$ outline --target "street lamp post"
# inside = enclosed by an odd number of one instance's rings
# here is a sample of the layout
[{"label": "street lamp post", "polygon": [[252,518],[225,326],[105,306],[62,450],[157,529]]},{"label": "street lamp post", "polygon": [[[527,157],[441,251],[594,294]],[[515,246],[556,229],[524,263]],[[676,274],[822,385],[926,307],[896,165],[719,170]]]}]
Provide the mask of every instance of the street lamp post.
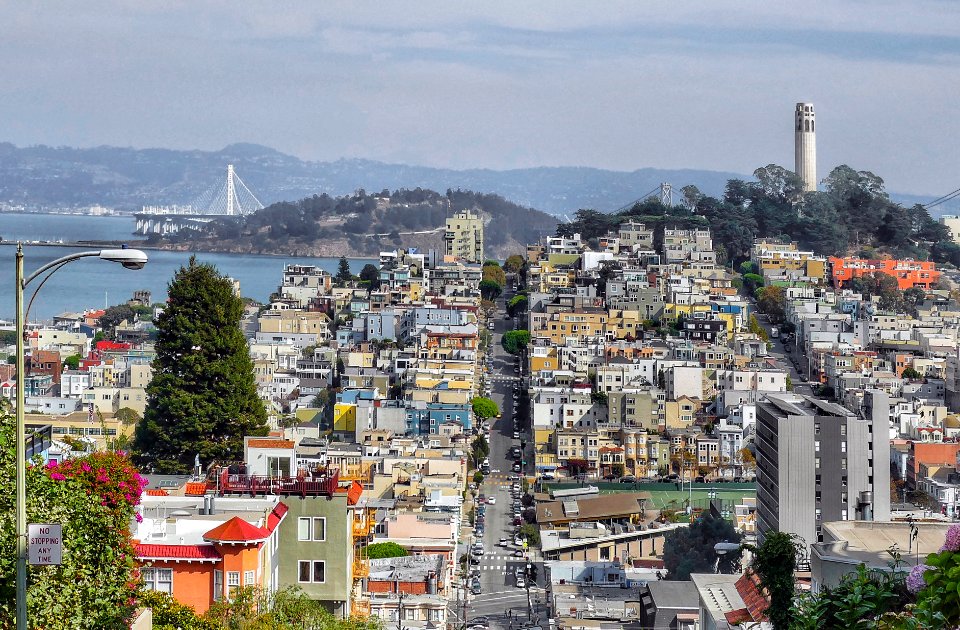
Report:
[{"label": "street lamp post", "polygon": [[148,257],[144,252],[134,249],[109,249],[78,252],[55,260],[41,267],[28,276],[24,278],[22,244],[18,243],[16,253],[15,295],[16,321],[16,367],[17,373],[15,418],[16,422],[16,495],[16,541],[17,552],[16,575],[16,630],[27,630],[27,556],[28,528],[26,510],[26,444],[24,410],[25,402],[25,323],[29,308],[24,309],[24,289],[39,276],[49,271],[37,287],[30,302],[49,277],[64,265],[80,258],[93,257],[120,264],[129,269],[140,269],[147,263]]}]

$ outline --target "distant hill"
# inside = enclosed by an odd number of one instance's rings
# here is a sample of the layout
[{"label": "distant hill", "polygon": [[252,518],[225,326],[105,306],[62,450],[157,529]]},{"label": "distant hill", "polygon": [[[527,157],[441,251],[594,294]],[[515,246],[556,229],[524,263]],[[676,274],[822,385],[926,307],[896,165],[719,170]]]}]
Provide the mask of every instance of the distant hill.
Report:
[{"label": "distant hill", "polygon": [[546,167],[500,171],[483,169],[455,170],[383,163],[364,159],[345,159],[332,162],[310,162],[255,144],[234,144],[217,151],[118,148],[105,146],[85,149],[39,146],[19,148],[9,143],[0,143],[0,204],[23,205],[33,209],[45,207],[67,208],[99,204],[133,211],[144,205],[189,204],[214,184],[232,162],[238,174],[265,205],[324,193],[334,196],[349,195],[361,188],[369,192],[421,188],[440,191],[457,188],[499,195],[518,204],[562,216],[584,207],[612,211],[637,199],[665,182],[671,183],[676,191],[688,184],[696,184],[705,194],[720,195],[727,180],[744,175],[715,171],[642,169],[628,173],[581,167]]},{"label": "distant hill", "polygon": [[379,252],[401,246],[443,251],[446,219],[461,210],[471,210],[485,221],[484,238],[486,255],[502,259],[525,250],[526,244],[555,233],[558,220],[553,216],[534,209],[521,207],[497,195],[458,190],[442,194],[429,190],[417,188],[367,194],[363,190],[348,196],[313,195],[296,202],[278,202],[245,217],[223,217],[206,224],[203,230],[184,230],[164,236],[151,235],[146,242],[161,248],[240,253],[264,253],[303,256],[376,256]]}]

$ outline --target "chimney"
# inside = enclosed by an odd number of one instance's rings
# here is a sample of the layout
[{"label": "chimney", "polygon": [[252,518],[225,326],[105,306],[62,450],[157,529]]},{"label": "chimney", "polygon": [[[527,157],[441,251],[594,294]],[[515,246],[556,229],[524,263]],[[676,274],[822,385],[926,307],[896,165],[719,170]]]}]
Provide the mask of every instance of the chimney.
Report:
[{"label": "chimney", "polygon": [[437,595],[437,574],[433,571],[429,571],[427,578],[427,594],[432,595]]}]

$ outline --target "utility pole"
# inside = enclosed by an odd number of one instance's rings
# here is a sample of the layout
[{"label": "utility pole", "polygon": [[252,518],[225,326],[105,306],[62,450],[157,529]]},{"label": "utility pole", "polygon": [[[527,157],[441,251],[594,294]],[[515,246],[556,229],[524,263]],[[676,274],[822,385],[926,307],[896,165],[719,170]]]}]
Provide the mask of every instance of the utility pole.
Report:
[{"label": "utility pole", "polygon": [[398,585],[398,597],[399,595],[398,604],[398,611],[397,630],[402,630],[403,610],[403,597],[404,593],[399,588],[399,583]]}]

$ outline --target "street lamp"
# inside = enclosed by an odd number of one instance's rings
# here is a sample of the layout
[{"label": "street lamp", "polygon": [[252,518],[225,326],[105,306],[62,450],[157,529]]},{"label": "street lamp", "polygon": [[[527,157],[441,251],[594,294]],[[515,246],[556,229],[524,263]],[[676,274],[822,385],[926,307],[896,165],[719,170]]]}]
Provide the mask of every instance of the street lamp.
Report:
[{"label": "street lamp", "polygon": [[[96,257],[106,261],[118,263],[129,269],[142,269],[148,261],[147,253],[134,249],[108,249],[78,252],[62,257],[44,265],[24,278],[22,244],[18,243],[16,253],[16,286],[15,290],[17,347],[16,364],[17,376],[15,417],[16,421],[16,532],[17,544],[16,585],[16,618],[17,630],[27,630],[27,551],[28,527],[26,515],[26,443],[24,414],[25,398],[25,323],[30,307],[38,291],[51,276],[64,265],[75,260],[88,257]],[[24,290],[32,281],[49,271],[36,288],[25,311],[23,304]]]}]

